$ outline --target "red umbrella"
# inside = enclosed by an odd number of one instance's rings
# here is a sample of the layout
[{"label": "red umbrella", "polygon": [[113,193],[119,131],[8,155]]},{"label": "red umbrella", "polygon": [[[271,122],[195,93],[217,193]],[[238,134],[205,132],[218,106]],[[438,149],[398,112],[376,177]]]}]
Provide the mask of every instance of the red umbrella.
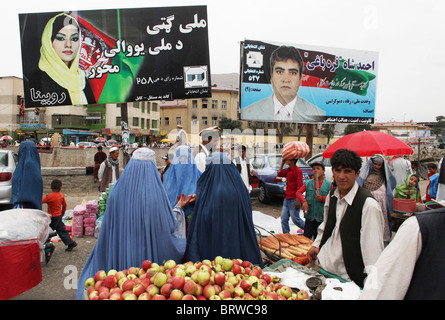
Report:
[{"label": "red umbrella", "polygon": [[323,152],[323,158],[331,158],[335,151],[339,149],[347,149],[355,151],[360,157],[367,157],[378,154],[389,156],[394,155],[409,155],[413,154],[413,149],[405,143],[398,139],[386,133],[375,131],[365,131],[367,130],[346,135],[335,142]]}]

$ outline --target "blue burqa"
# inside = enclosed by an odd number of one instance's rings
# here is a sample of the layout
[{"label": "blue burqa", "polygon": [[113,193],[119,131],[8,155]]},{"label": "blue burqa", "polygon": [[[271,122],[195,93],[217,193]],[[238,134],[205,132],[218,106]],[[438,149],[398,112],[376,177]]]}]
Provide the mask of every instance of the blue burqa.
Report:
[{"label": "blue burqa", "polygon": [[162,184],[155,162],[155,152],[147,148],[141,148],[136,150],[119,178],[110,191],[98,239],[83,269],[78,282],[77,299],[82,299],[85,280],[93,276],[97,271],[114,269],[119,271],[133,267],[140,267],[143,261],[147,259],[162,265],[165,260],[172,259],[180,263],[185,251],[186,239],[174,236],[177,226],[177,222]]},{"label": "blue burqa", "polygon": [[[183,145],[176,148],[171,164],[168,170],[165,172],[163,180],[164,187],[168,197],[171,206],[173,207],[177,202],[177,196],[181,196],[181,194],[188,196],[196,193],[196,187],[198,179],[201,175],[201,171],[197,168],[196,163],[191,151],[190,147]],[[187,216],[193,211],[193,203],[191,204],[187,204],[184,210],[185,216]]]},{"label": "blue burqa", "polygon": [[187,248],[186,253],[188,261],[201,261],[205,259],[213,260],[217,255],[227,258],[247,260],[256,265],[263,266],[262,259],[255,233],[252,215],[252,207],[249,193],[243,182],[238,170],[226,154],[217,152],[207,158],[206,168],[198,181],[196,193],[196,200],[187,238]]},{"label": "blue burqa", "polygon": [[18,161],[17,166],[13,174],[12,179],[11,203],[15,207],[19,207],[42,210],[43,184],[43,180],[41,174],[41,167],[39,154],[36,145],[33,141],[27,140],[21,143],[18,152]]}]

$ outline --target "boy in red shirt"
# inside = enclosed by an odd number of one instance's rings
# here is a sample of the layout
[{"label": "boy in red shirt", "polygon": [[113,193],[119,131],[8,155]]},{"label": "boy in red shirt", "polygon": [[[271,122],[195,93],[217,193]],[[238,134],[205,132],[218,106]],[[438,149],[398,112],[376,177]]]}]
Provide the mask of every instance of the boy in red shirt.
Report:
[{"label": "boy in red shirt", "polygon": [[[285,197],[283,201],[283,206],[281,216],[282,233],[290,233],[289,218],[291,218],[294,224],[301,228],[296,233],[303,233],[304,225],[304,221],[300,217],[300,209],[295,209],[295,204],[297,200],[296,192],[303,186],[303,176],[302,171],[297,167],[296,163],[298,159],[285,159],[283,158],[280,167],[277,172],[277,177],[286,177],[286,186]],[[283,170],[284,163],[289,166],[287,169]]]},{"label": "boy in red shirt", "polygon": [[48,208],[48,212],[51,216],[51,220],[50,227],[57,232],[63,243],[67,246],[66,251],[70,251],[77,246],[76,242],[72,240],[62,220],[62,218],[66,210],[67,205],[63,194],[60,192],[62,188],[62,182],[56,179],[52,181],[51,185],[52,193],[48,195],[43,198],[42,203],[47,203]]}]

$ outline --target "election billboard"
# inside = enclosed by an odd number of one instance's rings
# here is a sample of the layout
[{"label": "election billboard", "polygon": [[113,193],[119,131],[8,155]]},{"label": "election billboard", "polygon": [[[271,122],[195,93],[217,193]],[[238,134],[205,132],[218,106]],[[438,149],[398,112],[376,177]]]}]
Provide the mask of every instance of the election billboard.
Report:
[{"label": "election billboard", "polygon": [[374,123],[378,61],[378,53],[369,51],[267,42],[254,40],[245,40],[241,45],[240,119],[244,120],[297,122],[306,123],[356,123],[367,124]]},{"label": "election billboard", "polygon": [[121,103],[138,101],[165,100],[211,97],[211,89],[207,12],[206,6],[115,9],[62,12],[29,13],[19,14],[25,99],[25,107],[46,107],[66,105]]}]

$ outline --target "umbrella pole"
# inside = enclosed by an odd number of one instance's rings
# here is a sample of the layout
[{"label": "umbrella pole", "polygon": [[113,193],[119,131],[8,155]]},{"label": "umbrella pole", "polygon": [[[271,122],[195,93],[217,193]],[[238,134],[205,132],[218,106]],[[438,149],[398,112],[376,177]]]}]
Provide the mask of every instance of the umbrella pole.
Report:
[{"label": "umbrella pole", "polygon": [[[418,153],[417,168],[418,172],[420,169],[420,142],[421,140],[419,136],[418,141]],[[419,188],[416,188],[416,203],[417,201],[418,196],[419,192]],[[420,182],[420,174],[418,174],[418,178],[419,182],[418,183]]]}]

